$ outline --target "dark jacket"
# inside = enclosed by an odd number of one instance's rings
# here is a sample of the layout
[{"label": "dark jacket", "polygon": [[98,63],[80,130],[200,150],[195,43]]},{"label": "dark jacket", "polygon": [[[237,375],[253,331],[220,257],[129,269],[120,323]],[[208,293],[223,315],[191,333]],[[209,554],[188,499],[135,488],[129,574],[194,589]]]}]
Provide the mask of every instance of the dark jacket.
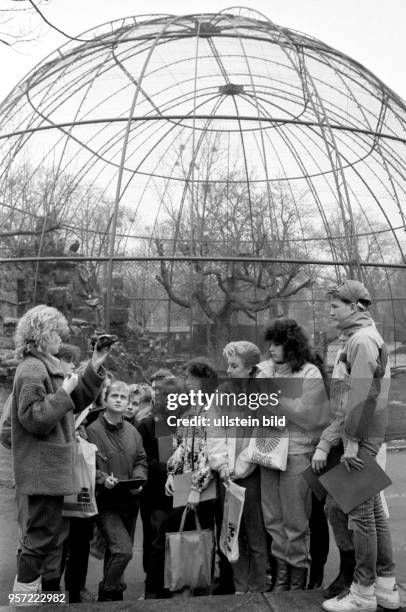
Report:
[{"label": "dark jacket", "polygon": [[110,507],[125,507],[137,502],[137,498],[128,491],[123,492],[119,489],[107,489],[104,485],[105,478],[112,473],[119,480],[142,479],[147,480],[147,460],[143,445],[142,438],[136,428],[124,420],[115,425],[108,422],[103,412],[86,430],[89,442],[94,443],[98,449],[96,457],[96,480],[99,485],[97,496],[97,501],[99,508]]},{"label": "dark jacket", "polygon": [[75,390],[69,396],[61,387],[64,377],[59,361],[33,350],[18,366],[15,376],[11,411],[12,445],[15,481],[18,492],[29,495],[63,496],[74,492],[73,470],[75,449],[74,438],[74,421],[73,412],[79,412],[88,406],[95,398],[104,379],[104,369],[97,374],[90,363]]},{"label": "dark jacket", "polygon": [[159,462],[159,455],[158,439],[156,433],[156,424],[152,415],[143,420],[138,426],[138,430],[142,437],[148,463],[148,482],[144,490],[144,503],[151,509],[161,509],[167,511],[172,510],[172,497],[165,496],[165,485],[167,477],[167,461]]}]

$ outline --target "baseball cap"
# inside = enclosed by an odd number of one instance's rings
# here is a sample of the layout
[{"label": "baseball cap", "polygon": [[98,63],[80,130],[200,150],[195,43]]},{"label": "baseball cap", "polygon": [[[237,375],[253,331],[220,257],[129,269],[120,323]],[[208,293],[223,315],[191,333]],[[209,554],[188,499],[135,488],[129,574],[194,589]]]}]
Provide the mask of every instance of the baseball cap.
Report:
[{"label": "baseball cap", "polygon": [[346,302],[352,303],[356,303],[360,300],[366,301],[371,305],[371,298],[369,293],[365,286],[359,281],[351,279],[344,282],[332,288],[327,291],[328,294],[333,295]]}]

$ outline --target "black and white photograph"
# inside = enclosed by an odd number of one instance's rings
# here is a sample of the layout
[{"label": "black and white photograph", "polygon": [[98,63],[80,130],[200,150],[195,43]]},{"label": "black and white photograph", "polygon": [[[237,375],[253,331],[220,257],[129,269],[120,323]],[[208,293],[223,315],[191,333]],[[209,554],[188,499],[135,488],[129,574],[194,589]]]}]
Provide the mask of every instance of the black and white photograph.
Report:
[{"label": "black and white photograph", "polygon": [[143,612],[194,612],[251,610],[255,612],[363,612],[406,611],[406,95],[406,4],[404,0],[246,0],[242,6],[216,0],[152,0],[146,5],[127,0],[0,0],[0,610],[23,606],[69,606],[81,611],[134,609]]}]

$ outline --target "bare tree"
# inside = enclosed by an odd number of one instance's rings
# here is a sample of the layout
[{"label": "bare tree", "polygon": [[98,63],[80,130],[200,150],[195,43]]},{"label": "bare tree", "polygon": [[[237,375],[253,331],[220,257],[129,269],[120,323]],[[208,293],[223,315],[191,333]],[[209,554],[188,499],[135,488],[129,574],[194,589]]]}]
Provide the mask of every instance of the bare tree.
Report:
[{"label": "bare tree", "polygon": [[[11,47],[23,43],[31,42],[39,38],[44,30],[44,23],[32,5],[28,0],[3,0],[0,10],[0,43]],[[43,0],[37,0],[35,4],[39,5],[43,4]]]},{"label": "bare tree", "polygon": [[[313,283],[313,279],[304,265],[250,263],[249,257],[303,258],[305,254],[299,242],[292,242],[290,237],[299,235],[298,219],[293,199],[280,187],[274,190],[271,203],[264,192],[253,193],[247,185],[236,182],[231,172],[227,181],[204,184],[189,205],[193,207],[192,214],[181,215],[179,211],[170,211],[170,217],[155,239],[156,254],[164,256],[175,252],[187,256],[241,256],[249,260],[245,262],[222,263],[197,261],[191,265],[183,264],[175,265],[162,261],[157,279],[173,302],[186,309],[192,309],[194,320],[207,320],[211,322],[213,347],[216,352],[230,337],[232,324],[242,319],[254,322],[258,313],[267,311],[274,315],[277,311],[277,304]],[[167,236],[173,236],[173,241],[166,241]]]},{"label": "bare tree", "polygon": [[[107,255],[108,250],[112,209],[112,202],[97,187],[83,183],[79,184],[67,173],[62,173],[50,168],[33,169],[28,163],[9,170],[7,178],[3,183],[3,191],[0,206],[0,219],[3,231],[0,236],[4,251],[13,256],[36,255],[71,255],[73,259],[78,254],[93,257]],[[117,231],[126,234],[129,215],[123,207],[119,212]],[[116,240],[116,249],[119,254],[125,241],[123,235],[119,234]],[[100,283],[100,264],[95,262],[94,273]]]}]

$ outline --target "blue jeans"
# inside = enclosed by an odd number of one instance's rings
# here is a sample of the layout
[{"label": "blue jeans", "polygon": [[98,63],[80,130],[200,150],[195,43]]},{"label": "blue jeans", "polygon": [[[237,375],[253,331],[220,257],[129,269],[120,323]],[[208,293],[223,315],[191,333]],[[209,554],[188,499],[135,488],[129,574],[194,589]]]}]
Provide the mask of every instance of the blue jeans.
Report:
[{"label": "blue jeans", "polygon": [[375,573],[379,576],[394,576],[395,566],[393,562],[391,537],[387,518],[384,512],[380,494],[378,494],[361,504],[349,513],[349,528],[352,529],[356,562],[353,580],[365,586],[371,586],[375,580]]},{"label": "blue jeans", "polygon": [[[329,495],[326,504],[326,511],[333,530],[337,545],[344,550],[351,550],[350,538],[352,538],[356,562],[354,574],[354,580],[364,586],[371,586],[375,580],[375,576],[390,577],[394,576],[395,567],[392,554],[392,546],[388,520],[384,512],[380,494],[377,494],[355,508],[346,516]],[[367,441],[360,444],[371,454],[376,456],[380,443]],[[348,526],[346,531],[345,524],[348,518]]]},{"label": "blue jeans", "polygon": [[[52,584],[52,590],[55,590],[60,581],[61,573],[62,551],[65,542],[69,532],[69,519],[63,518],[55,541],[55,545],[50,548],[44,561],[41,569],[43,587],[47,588],[47,584]],[[20,538],[17,550],[17,565],[18,565],[22,550],[26,528],[29,516],[28,513],[28,502],[29,496],[16,491],[15,497],[17,513],[17,518],[20,534]]]},{"label": "blue jeans", "polygon": [[242,515],[238,542],[239,548],[239,560],[232,564],[234,581],[236,591],[256,593],[266,591],[267,547],[266,535],[261,508],[260,471],[257,467],[248,477],[234,481],[239,485],[246,488],[244,506]]},{"label": "blue jeans", "polygon": [[273,556],[277,559],[282,560],[295,567],[308,568],[310,564],[310,535],[309,522],[311,514],[311,489],[300,473],[310,464],[311,454],[288,455],[286,471],[282,471],[261,467],[261,498],[264,521],[266,530],[272,538],[271,551]]},{"label": "blue jeans", "polygon": [[106,508],[101,510],[98,519],[99,526],[106,539],[107,545],[107,549],[104,566],[104,575],[101,587],[103,591],[123,591],[126,587],[122,579],[125,570],[133,555],[133,546],[135,527],[137,517],[137,513],[132,509],[128,511]]},{"label": "blue jeans", "polygon": [[20,496],[18,502],[19,521],[23,537],[21,552],[18,556],[18,581],[24,583],[32,582],[42,575],[43,585],[50,581],[54,584],[53,591],[57,588],[60,578],[63,541],[67,537],[69,522],[62,517],[63,496],[28,495],[26,508],[24,497]]}]

